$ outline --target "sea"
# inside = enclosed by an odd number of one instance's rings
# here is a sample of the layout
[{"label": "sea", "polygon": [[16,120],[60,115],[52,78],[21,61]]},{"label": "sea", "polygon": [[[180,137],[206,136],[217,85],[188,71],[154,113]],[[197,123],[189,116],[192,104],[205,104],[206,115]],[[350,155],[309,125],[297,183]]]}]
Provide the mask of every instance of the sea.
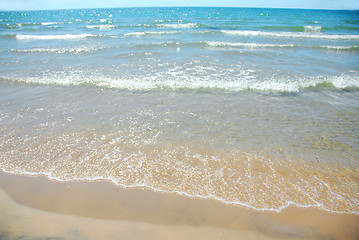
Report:
[{"label": "sea", "polygon": [[122,8],[0,12],[0,168],[5,172],[20,175],[46,176],[59,181],[110,181],[122,187],[139,188],[197,198],[212,199],[224,203],[260,210],[279,212],[288,206],[315,207],[331,212],[359,214],[359,11],[241,8],[169,8]]}]

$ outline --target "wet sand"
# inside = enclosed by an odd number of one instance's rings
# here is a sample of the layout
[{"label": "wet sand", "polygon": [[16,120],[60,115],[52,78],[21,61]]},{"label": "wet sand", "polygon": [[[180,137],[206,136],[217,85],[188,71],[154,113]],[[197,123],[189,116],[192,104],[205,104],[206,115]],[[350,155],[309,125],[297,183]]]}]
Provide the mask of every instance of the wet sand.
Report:
[{"label": "wet sand", "polygon": [[49,180],[44,177],[32,177],[11,175],[0,172],[0,239],[354,239],[359,239],[359,215],[330,213],[316,208],[302,208],[291,206],[278,213],[274,212],[258,211],[242,207],[227,205],[208,199],[195,199],[175,194],[160,193],[145,189],[125,189],[106,181],[86,182],[60,182]]}]

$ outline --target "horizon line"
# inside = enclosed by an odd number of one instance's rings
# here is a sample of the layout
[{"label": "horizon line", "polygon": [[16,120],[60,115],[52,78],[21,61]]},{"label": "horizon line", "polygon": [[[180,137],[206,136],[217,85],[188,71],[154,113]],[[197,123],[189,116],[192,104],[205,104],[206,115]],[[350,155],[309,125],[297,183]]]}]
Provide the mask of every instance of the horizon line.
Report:
[{"label": "horizon line", "polygon": [[140,8],[241,8],[260,9],[278,9],[299,10],[319,10],[340,11],[359,11],[359,9],[351,9],[341,8],[343,9],[337,8],[339,9],[331,8],[310,8],[288,7],[250,7],[228,6],[147,6],[139,7],[141,6],[133,7],[127,7],[123,6],[125,7],[88,7],[80,8],[82,7],[68,8],[48,8],[40,9],[42,8],[36,9],[14,9],[12,10],[0,9],[0,11],[43,11],[64,10],[77,10],[98,9],[119,9]]}]

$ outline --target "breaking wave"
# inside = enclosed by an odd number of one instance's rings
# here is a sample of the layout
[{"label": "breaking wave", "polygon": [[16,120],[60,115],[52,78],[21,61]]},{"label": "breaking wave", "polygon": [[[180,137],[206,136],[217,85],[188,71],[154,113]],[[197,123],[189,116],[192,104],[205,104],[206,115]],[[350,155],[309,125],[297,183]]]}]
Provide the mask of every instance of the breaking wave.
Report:
[{"label": "breaking wave", "polygon": [[286,44],[269,44],[253,43],[233,42],[227,42],[207,41],[202,41],[203,44],[205,44],[210,47],[228,47],[232,48],[234,47],[255,48],[296,48],[294,47],[301,48],[318,48],[332,50],[359,50],[359,45],[344,46],[328,45],[306,45]]},{"label": "breaking wave", "polygon": [[255,36],[272,37],[276,37],[297,38],[303,38],[320,39],[341,40],[359,40],[359,35],[346,35],[330,34],[326,34],[314,32],[305,33],[295,32],[264,32],[260,31],[244,30],[221,30],[222,33],[227,35],[242,36]]},{"label": "breaking wave", "polygon": [[133,91],[169,90],[174,91],[188,90],[189,91],[222,91],[237,92],[246,91],[277,92],[297,92],[305,90],[328,89],[359,89],[359,72],[350,72],[336,76],[302,77],[274,77],[276,76],[263,77],[253,75],[253,71],[242,69],[234,76],[230,76],[213,66],[206,67],[200,66],[195,67],[178,70],[169,70],[160,74],[159,73],[152,76],[127,76],[120,77],[98,76],[84,76],[80,74],[62,73],[53,74],[49,76],[42,77],[12,78],[3,77],[2,79],[7,81],[30,84],[59,85],[66,86],[87,85]]}]

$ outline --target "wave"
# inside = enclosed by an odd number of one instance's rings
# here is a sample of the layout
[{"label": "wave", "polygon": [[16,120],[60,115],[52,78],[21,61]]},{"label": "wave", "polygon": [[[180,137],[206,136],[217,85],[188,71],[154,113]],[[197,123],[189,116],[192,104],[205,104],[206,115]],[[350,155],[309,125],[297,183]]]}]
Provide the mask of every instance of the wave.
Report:
[{"label": "wave", "polygon": [[250,43],[232,42],[226,42],[208,41],[203,41],[201,42],[211,47],[238,47],[257,48],[291,48],[296,46],[293,44],[268,44]]},{"label": "wave", "polygon": [[[327,206],[319,202],[312,199],[312,203],[298,203],[301,201],[282,199],[281,204],[272,206],[268,203],[261,205],[254,201],[259,200],[255,197],[251,196],[251,201],[245,200],[240,201],[238,200],[229,200],[220,193],[207,195],[205,194],[198,194],[181,190],[162,188],[158,186],[153,186],[150,184],[144,182],[127,184],[120,181],[120,180],[113,177],[102,176],[86,177],[78,177],[66,178],[50,171],[43,171],[37,172],[17,169],[15,170],[10,170],[4,167],[0,167],[1,171],[10,174],[34,177],[45,177],[51,180],[63,183],[70,182],[82,182],[80,181],[89,182],[108,181],[115,185],[126,189],[143,188],[151,190],[155,192],[169,194],[176,194],[190,198],[201,199],[211,199],[227,205],[239,206],[248,208],[256,211],[275,212],[279,213],[289,207],[293,206],[301,208],[318,208],[330,213],[345,214],[352,214],[359,215],[359,212],[354,204],[350,204],[351,203],[355,202],[355,200],[349,199],[349,203],[347,207],[343,208],[342,206]],[[328,186],[324,180],[320,183],[328,187]],[[294,190],[298,191],[302,187],[298,187]],[[207,185],[203,185],[202,187],[207,187]],[[243,186],[247,186],[244,183]],[[321,180],[317,177],[315,178]]]},{"label": "wave", "polygon": [[171,47],[186,47],[191,46],[202,45],[202,43],[198,42],[191,42],[185,43],[187,42],[180,42],[168,41],[166,42],[161,42],[145,43],[135,44],[131,45],[131,48],[136,49],[143,49],[152,48]]},{"label": "wave", "polygon": [[338,46],[330,45],[328,46],[312,46],[312,48],[322,48],[332,50],[359,50],[359,45],[345,46]]},{"label": "wave", "polygon": [[339,40],[359,40],[359,35],[347,35],[329,34],[306,32],[302,33],[296,32],[264,32],[260,31],[244,30],[221,30],[222,33],[226,35],[239,36],[251,36],[276,37],[297,38],[307,38],[318,39]]},{"label": "wave", "polygon": [[298,32],[304,32],[304,27],[302,26],[263,26],[259,28],[263,29],[262,30],[277,31],[281,31]]},{"label": "wave", "polygon": [[56,25],[65,24],[65,22],[26,22],[28,23],[24,22],[26,23],[8,23],[4,25],[5,24],[0,24],[0,26],[5,27],[9,29],[13,29],[25,27],[29,27],[44,26],[51,26]]},{"label": "wave", "polygon": [[321,32],[322,28],[322,26],[304,26],[304,32]]},{"label": "wave", "polygon": [[159,35],[174,34],[181,33],[178,31],[145,31],[141,32],[132,32],[124,34],[124,36],[138,36],[136,37],[140,36],[155,35]]},{"label": "wave", "polygon": [[185,23],[183,24],[157,24],[158,27],[163,28],[176,28],[174,29],[181,28],[195,28],[199,27],[199,24],[195,23]]},{"label": "wave", "polygon": [[41,48],[23,49],[11,49],[11,52],[18,53],[54,53],[58,54],[69,53],[76,53],[74,54],[81,53],[92,52],[102,50],[105,48],[92,48],[84,47],[82,48],[57,48],[59,49],[53,48],[48,49],[46,48]]},{"label": "wave", "polygon": [[[113,127],[116,131],[104,131],[101,125],[89,128],[64,128],[64,123],[49,129],[55,136],[36,132],[23,134],[24,128],[17,128],[16,123],[8,129],[2,129],[5,134],[0,135],[0,139],[4,144],[1,154],[1,170],[10,173],[43,176],[60,181],[88,181],[107,180],[124,187],[139,187],[167,193],[174,193],[204,199],[214,199],[220,202],[259,210],[279,212],[291,205],[302,207],[317,207],[331,212],[359,214],[357,200],[359,192],[351,190],[357,188],[357,171],[335,165],[300,161],[288,155],[285,159],[279,159],[272,156],[235,150],[210,151],[210,155],[184,144],[164,144],[161,139],[168,140],[165,130],[174,124],[171,117],[179,112],[169,110],[164,114],[146,110],[135,117],[131,115],[120,120],[127,123],[120,128]],[[185,116],[190,113],[196,118],[203,116],[187,112],[180,111]],[[157,128],[157,123],[165,126]],[[37,111],[44,111],[43,107]],[[43,129],[40,124],[39,129]]]},{"label": "wave", "polygon": [[277,26],[273,25],[275,26],[262,26],[261,29],[265,30],[276,31],[280,31],[297,32],[321,32],[322,30],[322,26]]},{"label": "wave", "polygon": [[[191,42],[180,42],[168,41],[166,42],[160,42],[148,43],[132,45],[132,48],[149,48],[154,47],[152,48],[159,47],[186,47],[197,46],[201,47],[201,46],[213,48],[226,48],[224,47],[233,48],[239,47],[248,48],[291,48],[297,46],[293,44],[266,44],[252,43],[230,42],[207,41]],[[142,36],[141,32],[138,35],[134,34],[136,36]]]},{"label": "wave", "polygon": [[41,25],[45,26],[52,25],[56,25],[60,23],[57,22],[41,22]]},{"label": "wave", "polygon": [[41,25],[41,23],[8,23],[6,24],[1,24],[1,26],[9,29],[22,28],[20,27],[34,26]]},{"label": "wave", "polygon": [[73,34],[55,35],[27,35],[17,34],[19,35],[15,35],[16,39],[23,40],[67,40],[78,39],[82,39],[90,37],[96,37],[101,36],[103,35],[84,34]]},{"label": "wave", "polygon": [[106,30],[118,27],[116,25],[106,24],[102,24],[100,25],[90,25],[86,26],[86,28],[91,29],[95,29]]},{"label": "wave", "polygon": [[[208,47],[214,49],[216,48],[221,49],[226,49],[224,48],[233,49],[238,48],[253,49],[276,48],[308,48],[329,50],[344,51],[355,51],[359,50],[359,45],[350,45],[346,46],[340,45],[308,45],[286,44],[278,44],[256,43],[234,42],[212,41],[187,42],[179,42],[169,41],[167,42],[158,42],[143,44],[138,44],[130,46],[133,48],[145,48],[168,47],[192,47],[190,46]],[[142,36],[147,33],[137,32],[139,33],[128,34],[127,36]]]},{"label": "wave", "polygon": [[337,50],[343,50],[341,51],[350,50],[359,50],[359,45],[342,46],[332,45],[307,45],[285,44],[267,44],[253,43],[231,42],[206,41],[204,41],[200,42],[210,47],[216,47],[220,48],[225,47],[235,48],[235,47],[256,48],[296,48],[294,47],[301,48],[316,48],[320,49]]},{"label": "wave", "polygon": [[217,91],[238,92],[245,91],[276,92],[299,92],[304,90],[343,89],[359,90],[359,72],[354,71],[335,76],[303,77],[290,77],[283,76],[279,77],[275,75],[264,77],[261,75],[256,76],[252,70],[240,69],[236,75],[226,75],[225,70],[215,66],[197,66],[195,67],[187,67],[180,70],[176,69],[169,69],[168,71],[155,74],[148,76],[127,76],[119,77],[99,76],[95,75],[91,76],[82,76],[78,74],[64,73],[56,73],[50,76],[40,77],[12,78],[2,77],[1,79],[12,82],[30,84],[53,85],[69,86],[86,85],[124,90],[137,91],[168,90],[175,91]]}]

